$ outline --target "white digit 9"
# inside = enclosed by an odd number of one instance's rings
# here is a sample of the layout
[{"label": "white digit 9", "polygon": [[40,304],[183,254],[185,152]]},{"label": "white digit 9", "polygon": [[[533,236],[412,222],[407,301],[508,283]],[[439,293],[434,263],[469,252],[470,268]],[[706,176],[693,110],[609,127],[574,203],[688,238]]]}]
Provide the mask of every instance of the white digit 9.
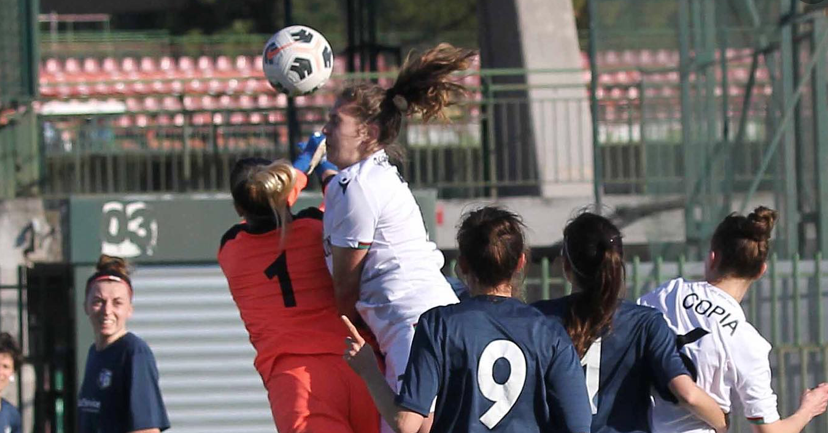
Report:
[{"label": "white digit 9", "polygon": [[[514,342],[507,340],[495,340],[487,345],[480,356],[478,366],[478,385],[483,396],[495,403],[480,417],[480,421],[490,429],[494,428],[509,412],[522,392],[526,378],[526,360],[522,351]],[[510,364],[510,375],[503,384],[497,383],[494,379],[493,371],[496,360],[505,358]]]}]

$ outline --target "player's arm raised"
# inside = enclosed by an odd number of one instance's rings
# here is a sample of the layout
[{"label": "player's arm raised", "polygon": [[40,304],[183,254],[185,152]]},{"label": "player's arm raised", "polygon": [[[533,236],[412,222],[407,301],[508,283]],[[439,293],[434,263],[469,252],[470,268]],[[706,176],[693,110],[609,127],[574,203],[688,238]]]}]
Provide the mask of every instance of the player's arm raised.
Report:
[{"label": "player's arm raised", "polygon": [[346,348],[343,356],[354,371],[362,377],[382,417],[396,432],[405,433],[414,433],[419,431],[423,424],[424,416],[399,406],[395,403],[396,395],[386,381],[377,364],[376,356],[371,348],[367,347],[364,340],[351,322],[346,316],[342,316],[343,321],[349,330],[350,336],[346,338]]}]

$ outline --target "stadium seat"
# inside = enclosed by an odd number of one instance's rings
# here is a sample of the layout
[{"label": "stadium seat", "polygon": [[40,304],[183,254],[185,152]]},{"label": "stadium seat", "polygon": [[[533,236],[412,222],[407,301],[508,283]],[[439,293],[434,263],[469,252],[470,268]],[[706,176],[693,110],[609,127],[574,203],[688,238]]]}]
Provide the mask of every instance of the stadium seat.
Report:
[{"label": "stadium seat", "polygon": [[53,58],[50,58],[45,61],[44,68],[46,73],[52,75],[56,76],[62,74],[62,69],[61,64],[58,60]]},{"label": "stadium seat", "polygon": [[185,56],[181,56],[178,61],[178,69],[179,73],[183,76],[192,76],[195,68],[194,62],[192,58]]},{"label": "stadium seat", "polygon": [[165,76],[170,77],[175,76],[176,68],[175,62],[170,56],[165,56],[160,59],[159,64],[159,69]]},{"label": "stadium seat", "polygon": [[117,63],[115,59],[111,57],[105,57],[102,62],[102,71],[107,74],[111,75],[111,76],[119,74],[119,68]]},{"label": "stadium seat", "polygon": [[130,57],[124,57],[121,62],[121,71],[125,73],[135,73],[138,68],[135,59]]},{"label": "stadium seat", "polygon": [[164,110],[169,111],[175,111],[181,109],[181,104],[179,99],[175,97],[171,96],[165,96],[162,101],[162,106]]},{"label": "stadium seat", "polygon": [[233,68],[230,59],[226,56],[220,56],[216,58],[215,67],[216,71],[222,74],[229,75],[232,73]]},{"label": "stadium seat", "polygon": [[148,97],[143,100],[144,105],[144,109],[148,111],[158,111],[160,107],[158,100],[154,97]]},{"label": "stadium seat", "polygon": [[174,81],[170,82],[170,92],[176,94],[182,94],[184,90],[184,84],[180,81]]},{"label": "stadium seat", "polygon": [[208,76],[213,74],[214,66],[212,58],[207,56],[202,56],[198,58],[196,67],[197,73],[204,75],[208,75]]}]

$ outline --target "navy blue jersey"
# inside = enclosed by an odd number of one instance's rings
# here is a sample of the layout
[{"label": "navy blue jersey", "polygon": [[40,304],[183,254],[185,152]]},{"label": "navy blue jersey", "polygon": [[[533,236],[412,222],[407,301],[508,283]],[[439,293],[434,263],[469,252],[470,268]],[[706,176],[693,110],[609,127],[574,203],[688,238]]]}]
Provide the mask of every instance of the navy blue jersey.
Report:
[{"label": "navy blue jersey", "polygon": [[96,350],[94,344],[89,351],[83,380],[78,401],[78,424],[80,433],[124,433],[137,430],[157,428],[163,431],[170,426],[158,383],[158,372],[153,354],[147,344],[132,333],[127,334],[101,351]]},{"label": "navy blue jersey", "polygon": [[21,433],[21,418],[18,409],[5,399],[1,399],[0,404],[0,433]]},{"label": "navy blue jersey", "polygon": [[[674,378],[682,374],[689,374],[682,361],[676,345],[676,336],[667,325],[660,312],[648,307],[638,306],[628,301],[622,301],[616,310],[611,327],[586,353],[583,361],[593,412],[591,432],[595,433],[626,432],[649,432],[648,415],[651,404],[650,396],[653,389],[666,399],[673,400],[668,384]],[[565,324],[571,296],[539,302],[533,305],[547,315]]]},{"label": "navy blue jersey", "polygon": [[535,309],[515,299],[495,296],[477,296],[456,304],[434,308],[422,314],[416,328],[409,360],[397,401],[398,405],[423,415],[428,414],[433,401],[437,398],[432,432],[587,432],[590,424],[590,409],[582,372],[574,346],[563,328],[559,324],[547,319]]}]

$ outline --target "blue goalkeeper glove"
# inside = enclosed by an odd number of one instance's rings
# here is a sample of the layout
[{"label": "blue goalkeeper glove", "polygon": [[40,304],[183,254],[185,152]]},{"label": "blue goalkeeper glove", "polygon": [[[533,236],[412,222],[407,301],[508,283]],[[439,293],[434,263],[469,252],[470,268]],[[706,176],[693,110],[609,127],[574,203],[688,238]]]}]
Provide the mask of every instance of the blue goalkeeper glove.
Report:
[{"label": "blue goalkeeper glove", "polygon": [[298,170],[307,173],[312,169],[312,160],[320,145],[325,139],[325,135],[319,132],[313,132],[306,142],[301,142],[296,145],[300,148],[300,153],[293,162],[293,166]]}]

